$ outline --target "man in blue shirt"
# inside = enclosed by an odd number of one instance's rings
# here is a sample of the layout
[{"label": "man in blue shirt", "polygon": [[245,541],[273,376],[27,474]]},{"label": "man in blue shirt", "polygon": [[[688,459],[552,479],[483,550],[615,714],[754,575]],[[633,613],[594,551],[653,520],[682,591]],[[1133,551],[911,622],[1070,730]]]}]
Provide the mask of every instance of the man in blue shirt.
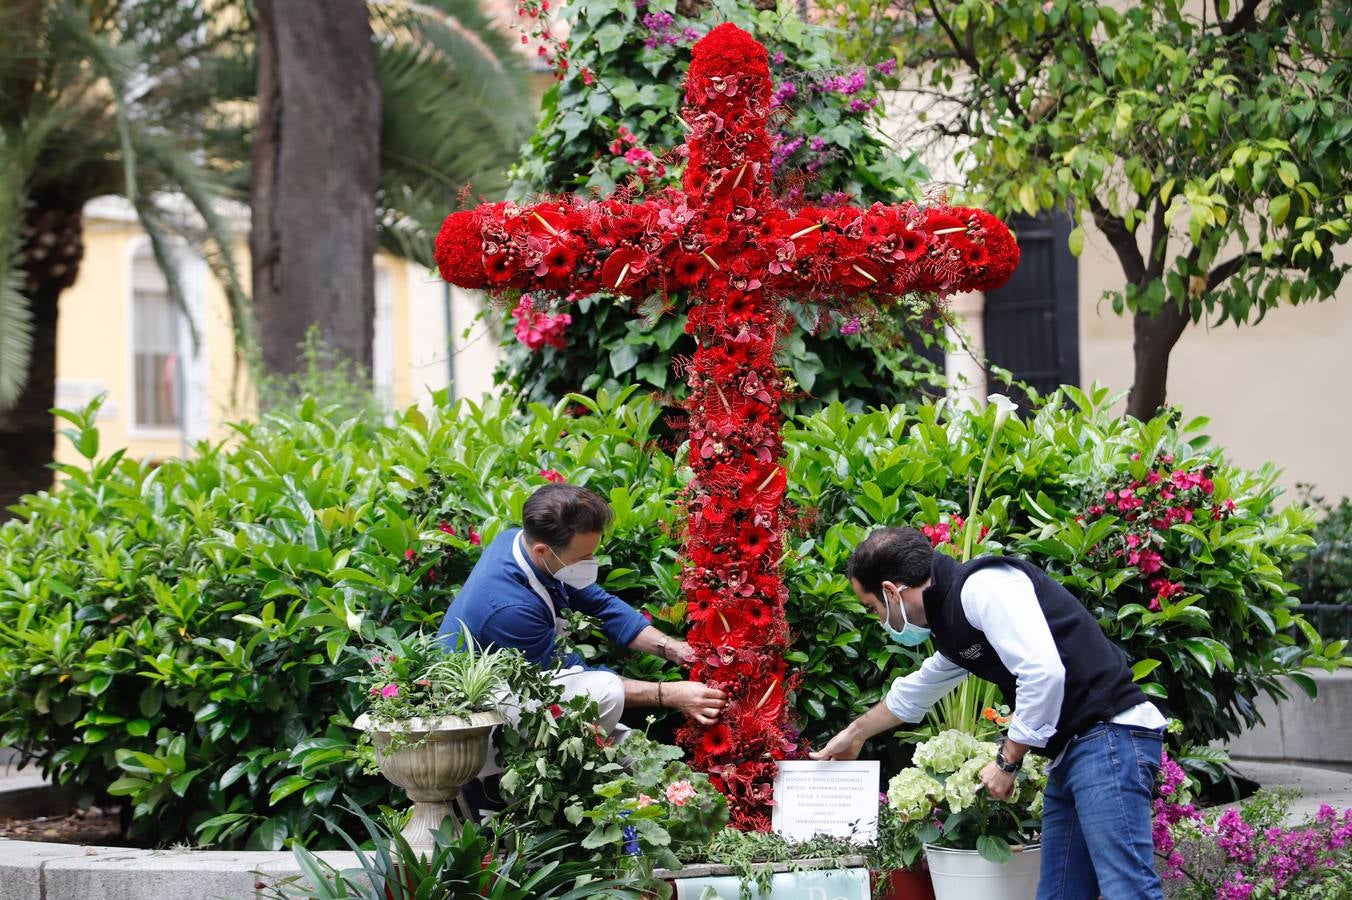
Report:
[{"label": "man in blue shirt", "polygon": [[726,703],[726,694],[696,681],[650,682],[622,678],[608,669],[587,667],[575,653],[556,660],[563,611],[578,610],[599,619],[604,632],[616,645],[656,655],[687,666],[693,652],[686,641],[670,637],[648,623],[643,615],[596,584],[598,569],[595,554],[613,512],[604,499],[590,489],[566,484],[552,484],[541,487],[524,503],[522,528],[501,533],[487,546],[446,615],[438,633],[450,647],[465,628],[478,646],[519,649],[531,663],[556,671],[555,682],[563,686],[565,699],[582,693],[596,699],[601,709],[601,724],[608,734],[616,731],[624,707],[673,707],[703,725],[714,724]]}]

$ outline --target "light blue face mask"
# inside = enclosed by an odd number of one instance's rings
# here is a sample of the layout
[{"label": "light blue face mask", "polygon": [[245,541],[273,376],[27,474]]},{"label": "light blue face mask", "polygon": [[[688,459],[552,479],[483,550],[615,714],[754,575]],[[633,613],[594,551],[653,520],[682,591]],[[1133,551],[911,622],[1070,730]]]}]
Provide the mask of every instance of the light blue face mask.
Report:
[{"label": "light blue face mask", "polygon": [[884,588],[883,593],[886,614],[883,622],[883,626],[891,640],[903,646],[912,647],[919,646],[930,638],[931,629],[919,626],[909,622],[905,610],[904,605],[898,597],[898,603],[904,625],[902,629],[898,630],[893,628],[890,623],[890,601]]}]

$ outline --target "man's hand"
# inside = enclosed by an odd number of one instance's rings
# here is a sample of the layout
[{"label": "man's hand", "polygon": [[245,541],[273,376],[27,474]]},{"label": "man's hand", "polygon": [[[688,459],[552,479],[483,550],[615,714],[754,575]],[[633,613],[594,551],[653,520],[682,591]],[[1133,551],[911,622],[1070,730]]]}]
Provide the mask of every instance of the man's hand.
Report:
[{"label": "man's hand", "polygon": [[821,750],[808,753],[810,759],[819,760],[853,760],[857,758],[862,748],[865,738],[854,730],[852,726],[848,726],[833,737]]},{"label": "man's hand", "polygon": [[715,723],[727,703],[727,694],[700,682],[682,681],[680,682],[663,682],[662,687],[664,705],[679,710],[699,724],[707,726]]},{"label": "man's hand", "polygon": [[684,640],[670,640],[665,648],[665,656],[669,661],[674,662],[683,667],[688,668],[694,656],[694,652],[690,645]]},{"label": "man's hand", "polygon": [[1014,775],[1005,772],[993,762],[984,767],[980,773],[982,785],[991,796],[998,800],[1009,800],[1014,793],[1015,781]]}]

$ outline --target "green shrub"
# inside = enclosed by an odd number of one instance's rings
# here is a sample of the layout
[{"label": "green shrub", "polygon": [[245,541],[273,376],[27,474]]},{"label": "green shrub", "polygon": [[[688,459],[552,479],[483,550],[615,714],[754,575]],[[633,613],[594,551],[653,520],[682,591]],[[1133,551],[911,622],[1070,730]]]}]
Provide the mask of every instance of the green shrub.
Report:
[{"label": "green shrub", "polygon": [[1352,500],[1344,496],[1336,506],[1321,497],[1313,495],[1311,485],[1300,485],[1303,499],[1320,519],[1312,532],[1316,547],[1297,565],[1291,579],[1300,585],[1302,603],[1352,604]]},{"label": "green shrub", "polygon": [[[389,426],[343,419],[311,402],[240,428],[236,440],[154,468],[117,454],[100,459],[93,410],[63,414],[88,466],[64,466],[57,491],[28,498],[0,532],[0,743],[19,748],[88,802],[110,792],[134,804],[134,831],[151,843],[191,840],[228,847],[336,846],[334,825],[357,826],[328,809],[343,794],[368,809],[405,800],[380,779],[361,774],[350,723],[364,708],[359,679],[370,663],[357,649],[435,627],[485,542],[518,519],[521,505],[551,468],[608,496],[617,518],[602,548],[605,584],[674,633],[682,620],[675,507],[687,473],[655,445],[657,406],[626,391],[517,412],[514,398],[399,415]],[[1277,511],[1273,472],[1236,470],[1197,431],[1166,416],[1144,424],[1112,417],[1106,396],[1067,389],[1031,420],[1005,425],[988,474],[987,549],[1027,553],[1067,581],[1122,644],[1192,742],[1232,734],[1253,716],[1252,699],[1261,691],[1281,691],[1276,676],[1310,665],[1334,666],[1343,643],[1324,645],[1294,614],[1284,571],[1309,545],[1310,514],[1298,507]],[[853,414],[837,404],[798,420],[785,432],[797,526],[784,567],[801,684],[794,701],[808,737],[820,740],[878,699],[892,677],[914,668],[917,656],[889,643],[851,595],[842,570],[850,550],[873,522],[928,524],[963,511],[991,422],[930,404]],[[1168,451],[1184,469],[1209,466],[1216,501],[1235,500],[1235,513],[1203,527],[1170,529],[1161,551],[1170,581],[1185,587],[1152,613],[1150,579],[1093,549],[1125,538],[1126,526],[1108,517],[1077,523],[1108,484],[1143,475],[1148,461]],[[675,670],[646,655],[619,661],[637,677],[676,677]]]},{"label": "green shrub", "polygon": [[[1031,418],[1007,422],[994,451],[985,489],[986,509],[971,527],[991,529],[978,551],[1018,554],[1046,567],[1086,604],[1112,638],[1124,647],[1146,691],[1184,724],[1183,741],[1196,744],[1232,736],[1257,718],[1251,701],[1261,692],[1285,696],[1277,675],[1288,674],[1311,694],[1316,686],[1300,668],[1345,665],[1345,640],[1326,644],[1292,608],[1298,603],[1284,574],[1310,545],[1311,514],[1297,506],[1279,509],[1275,469],[1243,470],[1224,462],[1223,451],[1202,434],[1204,418],[1181,424],[1177,412],[1167,412],[1146,423],[1113,414],[1107,390],[1066,387]],[[787,582],[794,588],[789,620],[800,636],[793,655],[805,678],[797,703],[804,718],[833,728],[877,700],[907,654],[887,644],[878,626],[856,615],[842,571],[845,558],[872,522],[928,526],[967,515],[967,502],[992,423],[993,411],[978,417],[949,414],[929,403],[912,412],[899,408],[852,416],[836,406],[803,420],[786,434],[793,497],[818,524],[788,566]],[[1178,523],[1149,539],[1162,567],[1151,573],[1113,553],[1152,524],[1094,512],[1107,491],[1146,477],[1167,456],[1172,470],[1207,472],[1213,488],[1207,503],[1231,510],[1215,520]],[[1160,600],[1159,577],[1168,579],[1173,595]],[[961,528],[951,521],[952,541],[960,543]]]},{"label": "green shrub", "polygon": [[0,740],[34,758],[86,804],[108,792],[134,803],[133,833],[154,844],[182,840],[274,850],[290,837],[315,845],[335,846],[325,810],[340,790],[367,809],[403,800],[382,779],[360,776],[350,724],[364,707],[359,680],[370,664],[357,648],[435,627],[478,556],[477,546],[513,522],[546,468],[563,469],[573,481],[595,483],[616,506],[618,539],[643,547],[641,572],[612,572],[613,584],[659,582],[674,597],[670,556],[650,562],[647,548],[671,542],[662,532],[678,483],[675,466],[646,436],[658,413],[648,404],[620,405],[604,397],[586,401],[603,413],[581,423],[539,406],[525,422],[511,403],[463,404],[430,420],[412,409],[387,427],[343,419],[312,403],[240,428],[230,446],[199,446],[196,457],[152,467],[117,454],[99,460],[95,410],[63,414],[89,467],[64,466],[58,491],[29,497],[0,532]]}]

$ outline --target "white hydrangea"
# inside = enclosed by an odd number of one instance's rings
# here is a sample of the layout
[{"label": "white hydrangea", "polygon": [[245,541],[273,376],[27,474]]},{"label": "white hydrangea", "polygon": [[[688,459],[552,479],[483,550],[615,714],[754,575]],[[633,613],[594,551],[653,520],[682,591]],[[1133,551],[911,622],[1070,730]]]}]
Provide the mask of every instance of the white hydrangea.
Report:
[{"label": "white hydrangea", "polygon": [[947,778],[944,784],[946,802],[950,812],[956,813],[972,805],[981,786],[981,771],[989,761],[979,757],[973,757],[962,763],[960,767]]},{"label": "white hydrangea", "polygon": [[889,783],[887,794],[890,805],[895,809],[904,820],[912,820],[926,816],[933,809],[933,800],[943,794],[943,785],[919,768],[912,767],[899,772]]},{"label": "white hydrangea", "polygon": [[1036,785],[1039,789],[1047,783],[1047,767],[1051,761],[1046,757],[1039,754],[1034,754],[1030,752],[1024,756],[1021,767],[1026,783]]},{"label": "white hydrangea", "polygon": [[[956,771],[959,767],[982,752],[982,743],[971,735],[955,730],[946,730],[917,746],[914,757],[914,764],[929,769],[932,773],[942,774]],[[989,756],[994,757],[994,749]]]}]

